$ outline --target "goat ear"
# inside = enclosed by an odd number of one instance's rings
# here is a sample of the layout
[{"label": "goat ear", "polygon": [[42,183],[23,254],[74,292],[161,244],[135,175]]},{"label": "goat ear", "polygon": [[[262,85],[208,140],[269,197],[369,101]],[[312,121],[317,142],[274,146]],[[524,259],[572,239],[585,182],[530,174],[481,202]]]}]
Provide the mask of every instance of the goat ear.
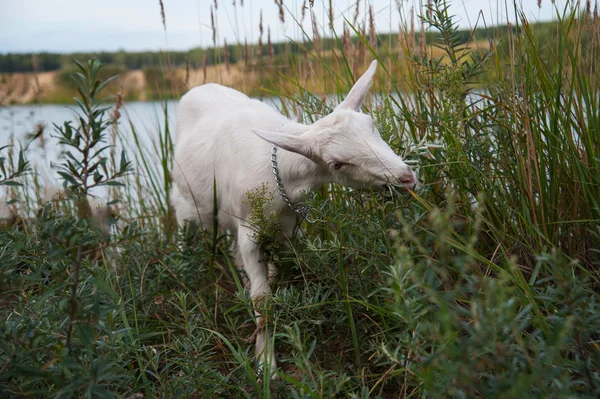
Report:
[{"label": "goat ear", "polygon": [[374,60],[366,71],[358,80],[354,85],[345,100],[336,107],[336,110],[340,110],[344,109],[349,110],[359,111],[371,85],[373,77],[376,71],[378,61]]},{"label": "goat ear", "polygon": [[314,153],[313,147],[307,137],[303,135],[293,135],[274,132],[252,130],[255,134],[264,140],[269,142],[285,150],[297,153],[310,159]]}]

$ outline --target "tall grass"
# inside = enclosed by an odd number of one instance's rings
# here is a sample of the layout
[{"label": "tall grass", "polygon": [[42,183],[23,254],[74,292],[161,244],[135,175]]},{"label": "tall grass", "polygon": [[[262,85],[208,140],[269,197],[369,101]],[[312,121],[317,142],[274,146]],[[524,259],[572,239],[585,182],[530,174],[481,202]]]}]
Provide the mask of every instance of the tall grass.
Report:
[{"label": "tall grass", "polygon": [[[0,391],[4,397],[363,397],[595,397],[600,394],[599,307],[600,184],[599,33],[598,17],[567,8],[542,38],[521,12],[517,24],[501,34],[492,35],[488,46],[475,45],[475,36],[464,42],[444,0],[433,0],[423,12],[421,33],[410,20],[393,40],[379,40],[368,27],[369,18],[349,20],[342,36],[329,25],[321,32],[312,1],[305,11],[319,31],[310,37],[305,33],[300,57],[264,51],[246,67],[280,71],[268,90],[248,79],[248,89],[281,98],[282,110],[309,123],[332,109],[335,95],[346,92],[369,59],[379,59],[380,70],[372,99],[364,111],[372,114],[383,137],[416,168],[423,186],[415,193],[357,191],[331,185],[306,196],[317,223],[302,226],[303,233],[294,240],[263,243],[280,272],[265,306],[279,350],[280,382],[257,376],[251,339],[255,328],[251,303],[227,249],[231,239],[191,228],[181,232],[174,229],[168,195],[173,155],[168,109],[165,105],[165,125],[156,127],[154,146],[145,144],[140,126],[131,126],[133,137],[120,137],[136,168],[113,193],[120,199],[121,219],[114,221],[108,242],[84,213],[78,215],[74,206],[45,206],[26,220],[0,226],[0,294],[2,323],[0,327]],[[1,180],[35,186],[34,175],[23,177],[27,160],[17,161],[13,153],[3,164]],[[90,82],[81,94],[87,111],[100,109],[88,91],[98,86]],[[278,2],[286,19],[302,20]],[[322,48],[325,34],[331,34],[332,49]],[[14,192],[16,201],[24,201],[26,189]],[[425,37],[435,38],[436,49],[426,46]],[[63,170],[67,183],[77,174]],[[105,163],[117,173],[119,161]]]}]

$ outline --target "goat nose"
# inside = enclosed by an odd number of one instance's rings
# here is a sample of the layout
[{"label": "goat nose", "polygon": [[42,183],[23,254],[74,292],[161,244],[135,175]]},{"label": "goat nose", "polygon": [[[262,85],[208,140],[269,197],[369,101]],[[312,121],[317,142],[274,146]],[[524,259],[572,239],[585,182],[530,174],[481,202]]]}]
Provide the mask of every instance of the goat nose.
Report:
[{"label": "goat nose", "polygon": [[417,179],[415,174],[409,167],[407,171],[407,172],[400,177],[399,180],[402,185],[407,186],[411,188],[415,187],[417,183]]}]

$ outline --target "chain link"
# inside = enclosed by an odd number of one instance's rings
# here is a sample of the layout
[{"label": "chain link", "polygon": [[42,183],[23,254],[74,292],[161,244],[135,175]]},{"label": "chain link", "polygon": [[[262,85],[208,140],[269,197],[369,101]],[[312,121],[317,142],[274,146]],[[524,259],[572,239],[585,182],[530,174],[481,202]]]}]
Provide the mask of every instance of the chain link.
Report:
[{"label": "chain link", "polygon": [[284,188],[279,172],[277,160],[277,147],[273,145],[271,153],[271,163],[276,184],[282,198],[286,204],[309,223],[313,223],[316,221],[311,218],[311,214],[312,208],[308,206],[295,206],[290,200]]}]

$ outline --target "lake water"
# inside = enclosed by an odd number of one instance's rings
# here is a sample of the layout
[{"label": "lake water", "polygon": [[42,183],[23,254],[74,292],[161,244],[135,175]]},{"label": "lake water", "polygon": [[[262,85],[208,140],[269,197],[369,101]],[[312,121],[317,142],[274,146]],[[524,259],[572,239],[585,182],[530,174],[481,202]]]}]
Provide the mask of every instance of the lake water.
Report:
[{"label": "lake water", "polygon": [[[49,139],[55,130],[53,124],[61,125],[66,121],[74,121],[76,117],[74,112],[75,106],[71,105],[41,104],[43,105],[19,105],[0,107],[0,146],[8,143],[9,138],[13,135],[19,141],[24,140],[28,134],[34,131],[36,124],[40,123],[45,126],[45,137]],[[176,101],[172,100],[165,102],[134,102],[126,103],[121,111],[120,130],[130,134],[129,121],[139,130],[155,130],[159,126],[164,126],[165,121],[163,108],[166,104],[169,117],[169,124],[173,125],[176,112]]]},{"label": "lake water", "polygon": [[[59,153],[59,147],[56,139],[52,137],[56,135],[54,124],[61,125],[66,121],[76,121],[75,105],[42,104],[40,105],[16,105],[0,107],[0,147],[8,144],[12,136],[16,143],[25,145],[27,141],[27,136],[36,130],[36,125],[44,125],[45,148],[42,152],[39,141],[32,143],[28,150],[29,159],[35,164],[40,166],[44,159],[55,160]],[[122,115],[119,122],[119,133],[123,141],[130,141],[131,131],[130,124],[134,126],[141,140],[147,145],[152,145],[157,142],[159,129],[164,131],[165,121],[164,107],[167,106],[168,124],[172,134],[174,130],[178,100],[173,100],[168,101],[142,102],[126,102],[121,110]],[[278,109],[281,104],[278,99],[265,98],[263,101]]]},{"label": "lake water", "polygon": [[[20,141],[24,140],[27,134],[32,133],[36,126],[39,122],[45,126],[45,137],[52,142],[51,135],[55,133],[53,124],[62,125],[66,120],[75,121],[74,105],[42,104],[40,105],[15,105],[0,107],[0,147],[7,144],[11,136]],[[147,133],[141,135],[150,138],[156,134],[159,126],[164,126],[165,120],[164,107],[166,103],[170,131],[173,131],[178,101],[174,100],[163,102],[126,102],[121,110],[122,115],[119,125],[123,134],[132,134],[129,125],[129,120],[139,133]],[[275,108],[280,108],[281,102],[277,99],[266,98],[262,100]]]},{"label": "lake water", "polygon": [[[42,148],[40,139],[30,143],[27,152],[27,158],[35,169],[40,173],[43,184],[61,185],[52,169],[51,164],[58,161],[60,153],[60,147],[57,142],[54,124],[61,125],[66,121],[76,121],[75,105],[41,104],[43,105],[19,105],[0,107],[0,147],[8,144],[13,137],[17,148],[28,144],[27,136],[36,130],[36,125],[41,124],[44,128],[44,148]],[[168,118],[167,122],[173,131],[176,114],[177,100],[164,102],[136,102],[126,103],[121,110],[122,115],[119,122],[120,141],[130,142],[131,134],[130,122],[134,126],[144,146],[150,146],[158,140],[159,127],[165,125],[165,113],[163,109],[166,103]],[[7,150],[3,150],[5,156]]]},{"label": "lake water", "polygon": [[[17,149],[29,143],[28,136],[35,132],[38,125],[44,126],[44,144],[43,148],[39,139],[31,143],[27,149],[26,156],[31,165],[39,174],[42,185],[60,186],[62,184],[51,164],[59,162],[61,149],[55,136],[57,135],[54,124],[61,126],[66,121],[75,121],[77,117],[75,111],[76,105],[40,104],[42,105],[16,105],[0,107],[0,148],[10,143],[12,138]],[[159,132],[164,131],[165,122],[168,124],[171,134],[173,134],[175,125],[178,101],[174,100],[150,102],[126,102],[121,109],[121,117],[118,124],[118,131],[119,137],[117,141],[118,152],[124,146],[127,150],[129,158],[134,161],[138,151],[133,141],[131,126],[134,126],[144,152],[148,156],[155,156],[158,152]],[[262,100],[275,108],[280,108],[281,104],[278,99],[266,98]],[[99,189],[93,193],[102,196],[105,189]],[[8,149],[1,151],[1,156],[6,156]],[[152,167],[159,167],[158,156],[157,161]],[[5,194],[0,188],[0,198]],[[137,169],[139,173],[144,174],[143,169]],[[112,135],[109,129],[107,137]],[[165,105],[167,117],[165,121]],[[77,126],[77,122],[72,125]]]}]

